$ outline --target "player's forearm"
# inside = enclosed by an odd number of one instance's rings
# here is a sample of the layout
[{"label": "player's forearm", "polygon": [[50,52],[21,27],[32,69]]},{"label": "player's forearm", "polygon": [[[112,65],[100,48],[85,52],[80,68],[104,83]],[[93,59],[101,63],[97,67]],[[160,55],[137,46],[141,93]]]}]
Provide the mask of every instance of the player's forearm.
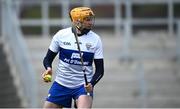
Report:
[{"label": "player's forearm", "polygon": [[104,74],[104,66],[103,59],[95,59],[94,63],[95,61],[95,69],[96,67],[95,74],[93,76],[91,81],[90,82],[94,87],[103,76]]},{"label": "player's forearm", "polygon": [[98,83],[99,80],[103,77],[104,73],[105,72],[95,72],[95,73],[90,83],[94,86]]},{"label": "player's forearm", "polygon": [[58,53],[55,53],[49,49],[48,49],[47,53],[43,60],[43,64],[46,70],[48,67],[52,68],[52,63],[54,59],[57,54]]}]

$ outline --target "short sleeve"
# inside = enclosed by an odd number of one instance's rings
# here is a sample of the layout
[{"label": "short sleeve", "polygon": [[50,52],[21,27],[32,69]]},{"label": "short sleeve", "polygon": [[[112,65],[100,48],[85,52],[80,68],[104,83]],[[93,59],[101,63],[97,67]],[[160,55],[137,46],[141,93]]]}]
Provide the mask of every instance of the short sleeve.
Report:
[{"label": "short sleeve", "polygon": [[56,53],[58,53],[60,48],[59,39],[58,41],[58,36],[59,36],[57,32],[53,37],[53,38],[49,47],[50,50]]},{"label": "short sleeve", "polygon": [[98,40],[95,52],[94,57],[94,59],[102,59],[103,57],[103,50],[102,43],[100,38],[98,38]]}]

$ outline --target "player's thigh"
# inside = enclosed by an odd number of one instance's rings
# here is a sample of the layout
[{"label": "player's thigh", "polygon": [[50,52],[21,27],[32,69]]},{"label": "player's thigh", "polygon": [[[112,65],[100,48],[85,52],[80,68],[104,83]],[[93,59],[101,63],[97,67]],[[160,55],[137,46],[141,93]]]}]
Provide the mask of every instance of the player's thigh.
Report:
[{"label": "player's thigh", "polygon": [[43,108],[45,109],[46,108],[62,108],[62,106],[58,105],[48,101],[45,101]]},{"label": "player's thigh", "polygon": [[86,95],[83,95],[79,96],[79,97],[76,101],[78,109],[79,108],[91,108],[92,106],[92,102],[93,100],[91,96]]}]

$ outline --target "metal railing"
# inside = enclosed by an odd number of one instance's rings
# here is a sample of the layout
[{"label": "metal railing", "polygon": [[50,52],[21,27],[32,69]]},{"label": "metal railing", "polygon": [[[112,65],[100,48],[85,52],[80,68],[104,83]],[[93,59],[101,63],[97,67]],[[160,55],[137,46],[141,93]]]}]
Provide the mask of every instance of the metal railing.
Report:
[{"label": "metal railing", "polygon": [[148,106],[148,100],[147,102],[148,95],[147,97],[148,93],[148,88],[147,81],[145,77],[145,72],[143,63],[141,61],[143,60],[138,60],[138,63],[137,64],[135,74],[136,72],[139,86],[139,91],[138,89],[139,93],[139,103],[138,103],[140,108],[147,108]]},{"label": "metal railing", "polygon": [[1,0],[0,3],[1,3],[2,19],[2,38],[6,47],[7,44],[9,51],[8,49],[9,53],[8,53],[11,58],[10,62],[16,67],[16,74],[14,77],[15,79],[20,78],[19,86],[18,91],[21,91],[21,87],[23,95],[21,95],[23,101],[22,102],[24,103],[25,107],[37,107],[37,81],[34,69],[33,70],[32,64],[29,57],[26,44],[18,25],[19,25],[19,20],[17,17],[16,11],[13,4],[13,0]]},{"label": "metal railing", "polygon": [[[99,4],[104,5],[110,4],[114,6],[114,10],[115,16],[114,18],[97,18],[96,21],[96,25],[99,26],[114,26],[115,36],[120,36],[120,34],[119,30],[121,30],[120,26],[126,29],[125,25],[129,25],[131,27],[134,25],[151,25],[164,24],[168,24],[168,30],[169,36],[173,34],[173,25],[178,20],[174,18],[173,11],[174,7],[173,3],[180,3],[180,1],[178,0],[150,0],[146,1],[140,0],[111,0],[104,2],[102,1],[104,0],[90,0],[92,1],[87,0],[77,1],[79,0],[74,1],[66,0],[55,0],[51,1],[45,0],[33,0],[29,1],[25,0],[15,0],[16,2],[19,1],[24,5],[32,5],[37,4],[35,5],[40,5],[41,9],[42,19],[21,19],[20,24],[22,26],[42,26],[42,36],[45,37],[49,36],[49,26],[69,26],[70,24],[68,14],[70,7],[71,4],[76,4],[86,6],[91,6]],[[132,18],[132,5],[134,5],[135,4],[141,5],[150,4],[167,4],[167,18]],[[48,18],[49,12],[48,12],[50,4],[51,5],[60,5],[62,8],[61,12],[62,14],[62,18],[56,19],[52,19]],[[127,15],[123,20],[120,10],[121,9],[124,4],[126,10],[125,13]],[[131,20],[131,23],[129,23],[129,20]]]},{"label": "metal railing", "polygon": [[[123,50],[119,56],[121,58],[126,58],[130,57],[134,58],[138,58],[140,54],[135,53],[135,55],[131,56],[130,46],[133,36],[133,26],[142,26],[147,25],[145,26],[151,25],[149,26],[156,25],[167,25],[168,29],[168,36],[171,37],[174,35],[174,24],[176,24],[179,19],[174,17],[174,4],[176,3],[180,3],[180,1],[178,0],[145,0],[147,1],[139,0],[106,0],[104,3],[104,0],[78,0],[74,1],[66,0],[55,0],[51,1],[47,0],[30,0],[32,1],[26,0],[15,0],[17,3],[17,1],[26,6],[27,5],[39,5],[41,8],[41,12],[42,18],[37,19],[23,18],[20,21],[20,26],[38,26],[42,27],[42,32],[41,36],[44,37],[49,37],[50,35],[50,27],[53,26],[57,26],[66,27],[71,25],[68,13],[71,5],[93,6],[100,5],[113,5],[114,7],[114,17],[112,18],[96,18],[96,26],[100,26],[107,27],[111,26],[114,30],[114,34],[113,36],[119,37],[123,35],[124,36],[123,41]],[[163,4],[167,5],[167,17],[161,18],[133,18],[133,11],[132,9],[133,5],[145,5],[147,4]],[[62,7],[61,12],[62,13],[61,18],[49,18],[49,7],[54,5],[58,5]],[[153,57],[151,58],[157,57],[155,56],[160,57],[162,53],[156,53],[159,55],[153,55],[155,54],[149,52],[144,54],[144,57]],[[121,10],[123,5],[125,8],[125,16],[123,19],[122,15],[122,11]],[[170,53],[166,53],[170,55],[172,54]]]}]

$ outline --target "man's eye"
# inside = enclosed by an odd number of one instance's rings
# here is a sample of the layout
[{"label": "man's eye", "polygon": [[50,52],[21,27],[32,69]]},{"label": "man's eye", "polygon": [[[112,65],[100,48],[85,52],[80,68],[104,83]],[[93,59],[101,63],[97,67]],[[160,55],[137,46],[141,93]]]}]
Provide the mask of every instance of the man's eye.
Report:
[{"label": "man's eye", "polygon": [[87,21],[92,21],[94,19],[92,17],[88,17],[83,20]]},{"label": "man's eye", "polygon": [[86,21],[92,21],[92,19],[86,19]]}]

